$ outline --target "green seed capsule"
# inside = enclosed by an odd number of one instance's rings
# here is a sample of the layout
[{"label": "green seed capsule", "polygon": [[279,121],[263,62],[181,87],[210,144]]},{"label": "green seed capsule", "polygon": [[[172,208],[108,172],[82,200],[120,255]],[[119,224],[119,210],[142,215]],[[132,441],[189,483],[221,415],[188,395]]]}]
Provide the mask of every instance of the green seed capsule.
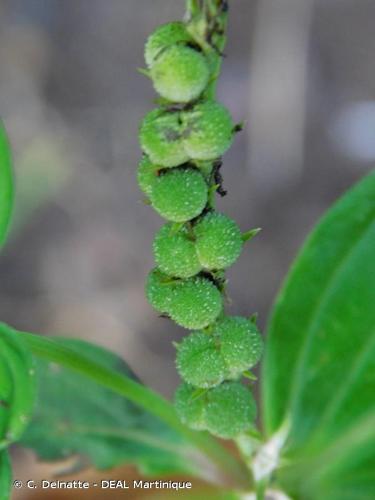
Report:
[{"label": "green seed capsule", "polygon": [[210,212],[201,219],[194,227],[194,233],[196,237],[196,248],[199,260],[204,268],[214,270],[224,269],[230,266],[236,261],[240,254],[243,246],[242,235],[239,227],[234,221],[225,215],[214,212]]},{"label": "green seed capsule", "polygon": [[158,311],[162,313],[168,313],[171,301],[173,297],[174,290],[174,286],[170,278],[161,272],[158,268],[154,268],[149,274],[146,284],[146,295],[149,303]]},{"label": "green seed capsule", "polygon": [[212,334],[204,332],[196,332],[185,338],[178,347],[177,356],[177,366],[180,374],[183,379],[194,386],[204,388],[216,386],[225,379],[235,380],[242,376],[243,372],[254,366],[259,360],[262,352],[263,344],[262,339],[255,325],[247,319],[242,317],[227,317],[218,321]]},{"label": "green seed capsule", "polygon": [[183,112],[184,140],[184,148],[189,157],[195,160],[213,160],[221,156],[230,146],[232,142],[234,125],[231,117],[227,109],[220,104],[214,101],[207,101],[197,105],[190,111]]},{"label": "green seed capsule", "polygon": [[218,322],[215,328],[215,333],[220,337],[221,347],[221,353],[227,366],[228,372],[226,378],[237,379],[246,370],[252,368],[260,359],[263,349],[263,343],[262,338],[255,324],[243,317],[237,317],[226,317]]},{"label": "green seed capsule", "polygon": [[182,378],[188,383],[199,388],[206,388],[213,387],[221,383],[225,379],[227,368],[223,358],[220,352],[220,346],[214,336],[203,332],[195,332],[190,335],[185,337],[177,349],[177,368]]},{"label": "green seed capsule", "polygon": [[201,329],[213,323],[222,311],[223,303],[222,295],[214,284],[206,278],[196,277],[181,282],[176,288],[170,305],[169,312],[172,319],[179,325],[189,329]]},{"label": "green seed capsule", "polygon": [[188,154],[185,152],[181,136],[182,131],[178,112],[168,112],[157,108],[146,115],[140,127],[139,138],[142,149],[149,157],[152,162],[163,167],[173,167],[185,163],[189,158]]},{"label": "green seed capsule", "polygon": [[145,58],[146,64],[150,67],[161,53],[168,47],[175,44],[182,44],[193,43],[192,37],[190,35],[187,31],[184,22],[171,22],[158,27],[149,37],[146,43],[145,50]]},{"label": "green seed capsule", "polygon": [[155,260],[159,268],[165,273],[170,276],[181,278],[188,278],[193,276],[200,272],[201,268],[196,252],[194,243],[190,237],[189,233],[186,227],[182,227],[179,231],[175,232],[173,223],[168,223],[161,227],[154,240],[153,247]]},{"label": "green seed capsule", "polygon": [[160,168],[152,163],[147,156],[143,156],[138,166],[137,176],[138,184],[142,192],[143,192],[148,196],[150,196],[152,191],[152,187],[157,176],[158,170]]},{"label": "green seed capsule", "polygon": [[191,428],[197,430],[206,430],[205,419],[205,398],[202,396],[200,397],[196,395],[196,389],[187,384],[183,383],[178,388],[175,394],[175,407],[180,420]]},{"label": "green seed capsule", "polygon": [[164,98],[172,102],[185,103],[189,102],[197,98],[207,86],[210,74],[207,62],[203,54],[189,47],[181,45],[174,45],[162,52],[151,68],[151,77],[153,81],[155,90]]},{"label": "green seed capsule", "polygon": [[201,173],[197,170],[188,168],[189,169],[173,169],[164,173],[158,177],[153,186],[151,197],[152,206],[161,216],[168,220],[175,222],[185,222],[194,218],[200,214],[206,205],[208,197],[208,187]]},{"label": "green seed capsule", "polygon": [[224,382],[224,383],[207,391],[207,401],[205,409],[205,422],[209,431],[216,436],[226,439],[233,438],[249,430],[254,422],[256,415],[256,404],[250,390],[239,382]]}]

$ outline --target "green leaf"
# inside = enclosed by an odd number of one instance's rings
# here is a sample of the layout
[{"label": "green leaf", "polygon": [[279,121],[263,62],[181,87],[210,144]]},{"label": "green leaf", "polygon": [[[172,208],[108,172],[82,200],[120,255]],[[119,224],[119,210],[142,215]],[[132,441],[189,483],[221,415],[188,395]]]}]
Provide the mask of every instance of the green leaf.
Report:
[{"label": "green leaf", "polygon": [[10,148],[4,127],[0,119],[0,248],[5,242],[6,238],[13,206],[13,199],[14,195],[13,190],[13,180]]},{"label": "green leaf", "polygon": [[375,497],[375,482],[374,478],[375,462],[375,441],[374,437],[375,415],[372,414],[358,421],[349,432],[345,433],[319,452],[319,450],[303,450],[291,457],[287,457],[287,461],[283,464],[277,474],[277,480],[280,486],[290,493],[293,498],[308,500],[322,499],[333,500],[369,500]]},{"label": "green leaf", "polygon": [[[110,468],[123,463],[136,463],[143,473],[156,474],[177,472],[198,473],[197,468],[189,458],[193,451],[186,441],[168,426],[149,413],[113,392],[98,385],[84,376],[45,360],[37,359],[36,371],[39,384],[38,402],[34,418],[21,441],[22,445],[33,448],[41,459],[48,460],[55,460],[77,455],[91,462],[99,469]],[[84,353],[87,358],[111,369],[134,379],[134,375],[129,370],[121,359],[106,350],[83,341],[72,339],[59,339],[58,343],[78,353]]]},{"label": "green leaf", "polygon": [[[322,220],[308,239],[296,261],[276,301],[268,330],[268,342],[262,376],[263,411],[266,435],[271,436],[286,422],[291,426],[284,455],[296,462],[314,458],[313,479],[322,488],[334,483],[333,465],[349,477],[355,463],[360,463],[366,454],[365,449],[370,442],[375,450],[375,409],[374,405],[375,383],[375,173],[373,172],[338,201]],[[331,460],[322,460],[323,454],[339,445]],[[284,474],[289,476],[294,465],[290,463]],[[320,496],[311,498],[332,498],[322,494],[320,489]],[[306,480],[306,475],[299,472],[302,482]]]},{"label": "green leaf", "polygon": [[242,234],[242,240],[244,243],[249,241],[255,237],[261,230],[261,228],[255,228],[243,233]]},{"label": "green leaf", "polygon": [[[132,379],[122,372],[112,368],[99,361],[94,360],[82,352],[69,348],[60,340],[23,332],[17,332],[19,337],[25,342],[36,357],[53,362],[80,375],[84,375],[84,380],[90,380],[101,387],[107,389],[139,406],[159,419],[189,442],[219,468],[222,476],[230,478],[236,481],[238,485],[249,487],[249,474],[244,464],[225,447],[206,432],[197,432],[190,429],[181,422],[177,415],[174,407],[171,403],[151,389]],[[205,474],[205,468],[200,466],[201,475]]]},{"label": "green leaf", "polygon": [[29,421],[34,408],[35,394],[35,378],[33,360],[31,354],[17,335],[17,333],[6,325],[0,323],[0,436],[0,450],[7,447],[11,443],[18,440],[22,434]]},{"label": "green leaf", "polygon": [[12,472],[11,465],[7,451],[1,451],[0,454],[0,500],[10,500],[11,490]]}]

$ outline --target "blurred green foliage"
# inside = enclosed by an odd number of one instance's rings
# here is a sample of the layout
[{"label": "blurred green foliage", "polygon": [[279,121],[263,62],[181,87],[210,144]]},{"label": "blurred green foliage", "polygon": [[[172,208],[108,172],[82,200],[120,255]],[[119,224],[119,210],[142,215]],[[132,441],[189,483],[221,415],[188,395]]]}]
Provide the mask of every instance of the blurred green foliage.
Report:
[{"label": "blurred green foliage", "polygon": [[375,497],[374,480],[369,480],[375,468],[375,264],[375,173],[372,173],[339,200],[315,229],[292,267],[290,274],[276,301],[268,331],[268,341],[262,375],[265,431],[269,437],[286,422],[291,426],[283,454],[288,463],[280,472],[281,482],[299,498],[337,500]]}]

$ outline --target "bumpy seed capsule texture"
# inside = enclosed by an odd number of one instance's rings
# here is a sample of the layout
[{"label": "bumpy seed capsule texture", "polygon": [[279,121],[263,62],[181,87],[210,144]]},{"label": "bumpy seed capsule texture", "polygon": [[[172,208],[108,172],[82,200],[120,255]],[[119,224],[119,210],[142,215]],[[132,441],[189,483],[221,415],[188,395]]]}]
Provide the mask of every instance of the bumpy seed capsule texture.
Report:
[{"label": "bumpy seed capsule texture", "polygon": [[191,386],[183,382],[178,388],[175,394],[175,408],[182,422],[191,428],[197,430],[206,430],[205,417],[205,397],[197,395],[197,390]]},{"label": "bumpy seed capsule texture", "polygon": [[138,184],[142,192],[149,196],[150,196],[152,191],[152,187],[157,176],[158,171],[158,167],[151,162],[147,156],[143,156],[138,166],[137,176]]},{"label": "bumpy seed capsule texture", "polygon": [[171,278],[161,272],[158,268],[154,268],[149,274],[146,284],[146,296],[150,304],[158,311],[162,313],[168,313],[171,301],[172,301],[174,290],[174,285],[171,281]]},{"label": "bumpy seed capsule texture", "polygon": [[192,219],[200,214],[206,205],[208,197],[208,187],[201,173],[197,170],[188,168],[189,169],[172,169],[164,173],[157,178],[153,186],[151,197],[152,206],[161,216],[170,221],[175,222],[184,222]]},{"label": "bumpy seed capsule texture", "polygon": [[[235,221],[213,210],[207,211],[215,161],[225,153],[232,143],[235,128],[230,114],[226,108],[214,100],[206,100],[204,92],[210,80],[210,69],[206,55],[199,48],[183,22],[172,22],[160,27],[148,38],[145,49],[145,60],[155,89],[169,106],[160,107],[147,114],[140,127],[139,137],[144,156],[138,167],[138,183],[142,191],[148,196],[153,207],[168,223],[161,227],[154,240],[153,247],[157,267],[149,274],[146,287],[147,298],[155,309],[166,314],[179,325],[195,331],[183,339],[177,347],[176,367],[184,382],[177,390],[175,396],[175,408],[182,422],[195,430],[207,430],[222,439],[234,438],[251,429],[256,415],[256,404],[249,388],[239,382],[240,377],[259,361],[263,347],[262,339],[255,324],[246,318],[223,315],[223,295],[216,284],[224,276],[225,270],[237,260],[243,247],[243,237]],[[202,270],[212,272],[217,282],[209,279],[210,275]]]},{"label": "bumpy seed capsule texture", "polygon": [[150,67],[161,53],[167,48],[175,44],[181,44],[194,43],[189,33],[187,32],[185,24],[181,22],[171,22],[158,27],[149,37],[146,43],[145,50],[145,58],[146,64]]},{"label": "bumpy seed capsule texture", "polygon": [[139,135],[140,143],[143,150],[149,157],[152,162],[163,167],[174,167],[186,162],[189,158],[188,154],[185,152],[181,136],[182,131],[178,112],[168,112],[157,108],[146,115],[141,125]]},{"label": "bumpy seed capsule texture", "polygon": [[255,324],[244,317],[230,316],[218,321],[214,332],[220,337],[221,347],[221,352],[228,369],[227,378],[238,378],[246,370],[256,365],[260,358],[263,350],[263,342],[260,334]]},{"label": "bumpy seed capsule texture", "polygon": [[151,69],[151,77],[156,91],[163,97],[171,102],[186,103],[195,99],[200,95],[207,85],[210,75],[207,62],[203,54],[187,46],[179,45],[174,45],[164,50],[154,63]]},{"label": "bumpy seed capsule texture", "polygon": [[220,104],[214,101],[207,101],[195,106],[191,111],[187,111],[182,114],[184,130],[183,134],[184,138],[184,148],[189,157],[195,160],[213,160],[221,156],[230,146],[232,142],[234,125],[231,117],[227,109]]},{"label": "bumpy seed capsule texture", "polygon": [[185,338],[178,347],[176,363],[180,376],[188,383],[196,387],[203,388],[208,388],[213,387],[219,384],[225,379],[227,368],[220,351],[220,347],[217,342],[214,336],[203,332],[195,332]]},{"label": "bumpy seed capsule texture", "polygon": [[172,301],[170,305],[169,312],[172,319],[178,324],[188,329],[201,329],[213,323],[222,311],[223,303],[222,295],[214,284],[206,278],[198,277],[194,277],[181,282],[175,289]]},{"label": "bumpy seed capsule texture", "polygon": [[243,245],[242,237],[240,229],[234,221],[225,215],[215,212],[210,212],[201,219],[194,227],[194,233],[196,237],[196,248],[199,260],[203,267],[213,270],[225,269],[233,264],[240,255]]},{"label": "bumpy seed capsule texture", "polygon": [[239,382],[224,382],[224,383],[207,391],[207,403],[205,409],[205,421],[207,428],[212,434],[225,439],[233,438],[250,429],[256,416],[256,405],[250,390]]},{"label": "bumpy seed capsule texture", "polygon": [[193,276],[200,272],[201,266],[196,253],[195,245],[190,236],[187,228],[183,227],[176,232],[172,223],[168,223],[161,227],[154,240],[153,247],[155,260],[159,268],[165,273],[170,276],[181,278],[188,278]]}]

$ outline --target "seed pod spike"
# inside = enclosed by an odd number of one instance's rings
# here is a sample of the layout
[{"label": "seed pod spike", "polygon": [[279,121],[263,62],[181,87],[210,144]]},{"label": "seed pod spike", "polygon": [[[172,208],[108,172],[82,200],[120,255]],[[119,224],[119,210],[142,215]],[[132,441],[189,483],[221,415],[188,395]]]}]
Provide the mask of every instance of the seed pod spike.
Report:
[{"label": "seed pod spike", "polygon": [[253,382],[257,379],[250,369],[258,363],[263,349],[263,343],[254,318],[225,315],[224,302],[228,302],[225,272],[239,257],[245,243],[259,232],[259,227],[243,233],[235,221],[215,209],[217,192],[221,197],[226,194],[221,173],[223,156],[232,144],[235,133],[243,129],[243,124],[234,122],[228,110],[215,99],[215,88],[224,52],[228,4],[225,0],[188,0],[188,13],[185,23],[173,22],[159,27],[148,39],[145,50],[146,74],[151,77],[154,88],[159,95],[156,108],[145,117],[140,127],[140,141],[144,156],[138,169],[138,184],[150,199],[152,207],[167,222],[156,234],[153,244],[154,257],[157,266],[149,275],[146,288],[147,297],[150,303],[159,313],[192,332],[185,336],[180,343],[173,343],[176,349],[176,367],[183,381],[176,391],[175,402],[176,411],[183,423],[195,430],[207,430],[220,438],[235,439],[253,432],[256,413],[256,405],[250,389],[251,384],[244,384],[244,378]]}]

